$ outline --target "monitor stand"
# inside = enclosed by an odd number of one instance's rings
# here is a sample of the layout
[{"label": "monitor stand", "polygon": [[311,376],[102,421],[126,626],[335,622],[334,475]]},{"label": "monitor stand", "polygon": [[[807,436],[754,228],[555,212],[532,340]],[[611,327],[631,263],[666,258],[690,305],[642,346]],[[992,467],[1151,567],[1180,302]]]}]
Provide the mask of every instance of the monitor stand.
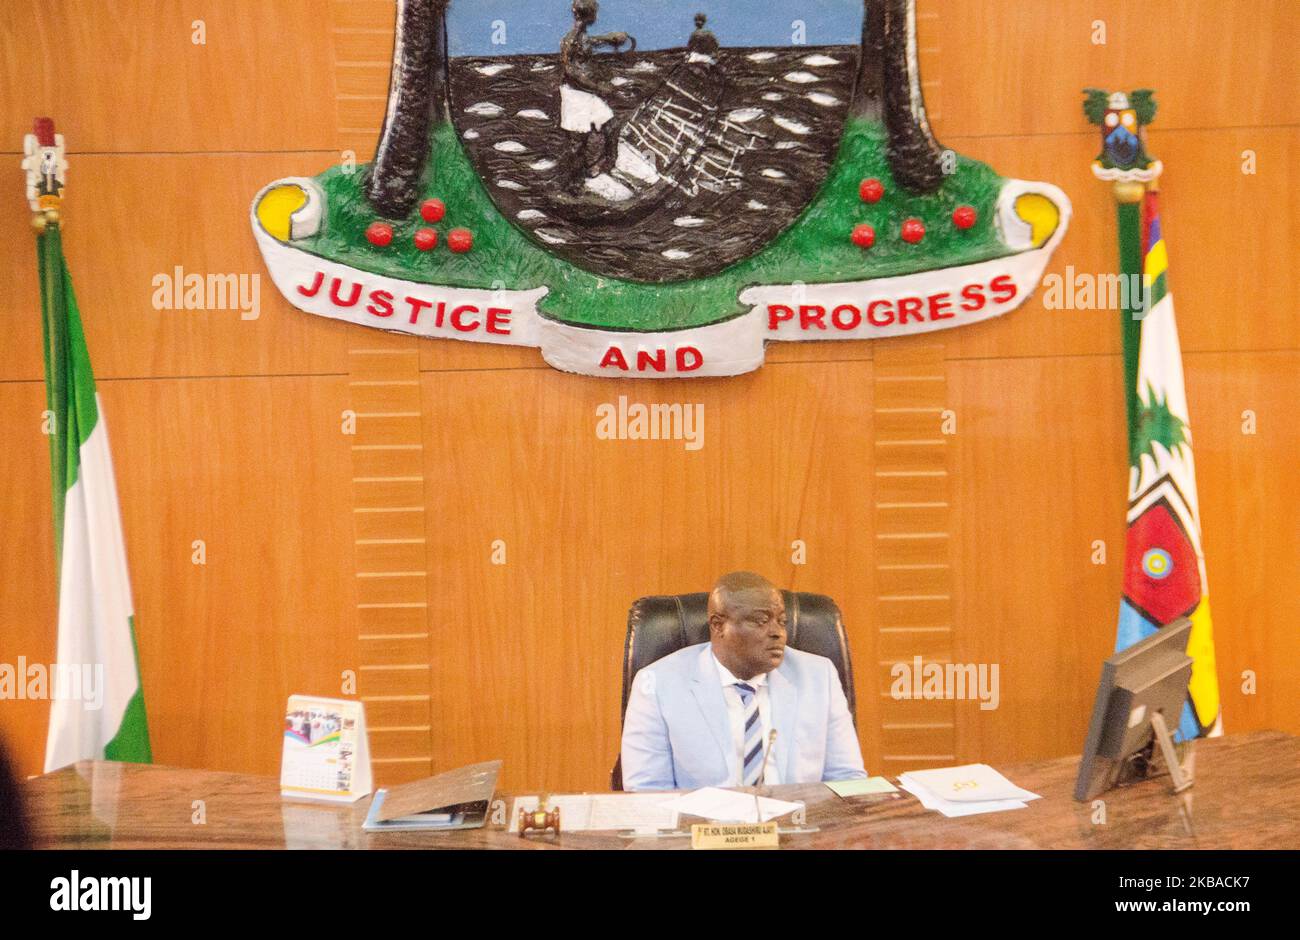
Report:
[{"label": "monitor stand", "polygon": [[1186,759],[1181,762],[1169,728],[1160,712],[1155,712],[1150,719],[1152,736],[1143,748],[1132,755],[1112,771],[1112,784],[1122,786],[1131,785],[1160,776],[1167,767],[1173,782],[1173,793],[1182,793],[1191,787],[1193,782],[1193,742],[1187,742],[1184,748]]},{"label": "monitor stand", "polygon": [[1157,742],[1173,781],[1174,786],[1173,793],[1181,793],[1193,785],[1193,742],[1188,742],[1188,759],[1185,765],[1179,760],[1171,733],[1160,712],[1156,712],[1151,715],[1150,722]]}]

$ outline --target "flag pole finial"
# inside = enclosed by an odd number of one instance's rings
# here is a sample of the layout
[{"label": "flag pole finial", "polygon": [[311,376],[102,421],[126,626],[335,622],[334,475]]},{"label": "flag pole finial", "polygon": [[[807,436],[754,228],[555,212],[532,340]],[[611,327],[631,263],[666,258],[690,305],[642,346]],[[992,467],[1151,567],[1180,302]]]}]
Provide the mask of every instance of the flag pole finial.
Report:
[{"label": "flag pole finial", "polygon": [[1148,189],[1154,190],[1163,168],[1161,161],[1152,158],[1146,151],[1146,128],[1154,119],[1156,112],[1154,93],[1151,89],[1140,89],[1129,92],[1109,92],[1095,88],[1086,88],[1084,94],[1083,110],[1089,121],[1102,129],[1102,150],[1092,163],[1093,174],[1099,179],[1112,183],[1116,200],[1122,204],[1140,202]]},{"label": "flag pole finial", "polygon": [[43,233],[50,224],[60,224],[67,168],[63,135],[55,133],[54,122],[50,117],[36,117],[33,122],[33,132],[24,136],[24,157],[21,164],[26,176],[26,195],[33,213],[32,224],[37,234]]}]

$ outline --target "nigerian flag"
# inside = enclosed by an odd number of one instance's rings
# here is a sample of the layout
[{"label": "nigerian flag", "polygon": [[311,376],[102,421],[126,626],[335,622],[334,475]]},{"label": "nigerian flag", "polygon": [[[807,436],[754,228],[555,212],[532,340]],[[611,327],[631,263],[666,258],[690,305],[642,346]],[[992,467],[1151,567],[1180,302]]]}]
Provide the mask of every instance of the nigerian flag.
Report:
[{"label": "nigerian flag", "polygon": [[133,611],[122,528],[109,445],[73,289],[63,255],[58,222],[51,222],[37,238],[44,335],[48,408],[54,424],[50,437],[53,506],[59,591],[56,676],[94,674],[100,684],[99,709],[86,696],[72,697],[54,681],[45,760],[46,772],[85,758],[150,762],[151,752],[134,638]]},{"label": "nigerian flag", "polygon": [[1139,308],[1131,300],[1125,303],[1123,332],[1130,467],[1123,593],[1115,649],[1123,649],[1183,616],[1193,621],[1186,653],[1194,660],[1188,700],[1175,735],[1182,740],[1221,732],[1221,714],[1190,429],[1180,346],[1167,274],[1168,256],[1160,225],[1157,193],[1148,185],[1140,202],[1120,203],[1120,238],[1122,269],[1126,275],[1141,273],[1143,289]]}]

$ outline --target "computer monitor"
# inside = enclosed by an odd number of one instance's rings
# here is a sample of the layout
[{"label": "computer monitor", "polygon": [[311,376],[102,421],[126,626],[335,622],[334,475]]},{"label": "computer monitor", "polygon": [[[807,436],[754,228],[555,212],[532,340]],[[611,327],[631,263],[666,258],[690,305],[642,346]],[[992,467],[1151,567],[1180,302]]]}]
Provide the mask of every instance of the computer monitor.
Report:
[{"label": "computer monitor", "polygon": [[1177,728],[1186,701],[1193,660],[1185,653],[1192,622],[1184,617],[1108,658],[1103,665],[1074,794],[1075,800],[1088,801],[1116,785],[1150,775],[1155,748],[1159,746],[1175,778],[1176,790],[1186,787],[1172,745],[1170,730]]}]

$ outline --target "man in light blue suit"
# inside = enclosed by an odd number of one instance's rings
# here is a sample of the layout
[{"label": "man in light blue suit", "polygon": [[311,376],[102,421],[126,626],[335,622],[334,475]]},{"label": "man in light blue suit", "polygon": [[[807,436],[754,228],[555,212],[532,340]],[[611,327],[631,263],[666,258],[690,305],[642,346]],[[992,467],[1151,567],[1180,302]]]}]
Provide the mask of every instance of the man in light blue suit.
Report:
[{"label": "man in light blue suit", "polygon": [[840,780],[866,776],[857,737],[837,671],[829,659],[786,647],[786,617],[782,594],[761,576],[745,571],[721,577],[708,599],[710,642],[687,647],[641,669],[634,679],[624,720],[621,756],[624,788],[628,790],[663,790]]}]

